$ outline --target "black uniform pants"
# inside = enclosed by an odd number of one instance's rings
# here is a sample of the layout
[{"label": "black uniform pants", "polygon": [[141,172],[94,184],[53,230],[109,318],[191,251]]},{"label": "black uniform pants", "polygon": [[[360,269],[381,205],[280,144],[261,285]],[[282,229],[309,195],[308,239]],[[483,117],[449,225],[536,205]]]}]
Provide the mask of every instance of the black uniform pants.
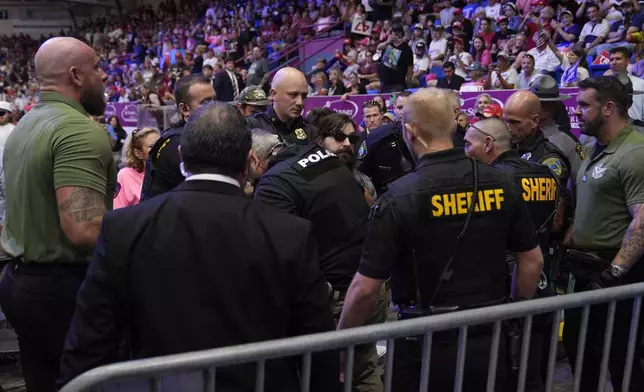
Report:
[{"label": "black uniform pants", "polygon": [[[599,383],[600,366],[604,341],[604,334],[607,317],[608,304],[599,304],[590,308],[581,379],[581,391],[596,391]],[[634,304],[633,299],[618,301],[616,308],[609,361],[610,380],[615,391],[622,391],[622,382],[623,372],[626,365],[626,357],[632,312]],[[571,369],[574,373],[578,346],[578,340],[582,314],[582,308],[565,310],[565,319],[563,335],[564,346],[570,363]],[[633,343],[635,347],[635,353],[632,368],[632,374],[629,391],[642,391],[644,387],[644,379],[640,363],[641,352],[639,343],[641,336],[643,322],[640,316],[637,339]],[[576,287],[580,289],[575,291],[586,291],[588,282],[577,280]]]},{"label": "black uniform pants", "polygon": [[0,305],[5,313],[9,322],[13,325],[18,336],[21,366],[28,392],[44,392],[55,391],[55,381],[58,375],[63,348],[70,322],[75,310],[76,296],[87,270],[87,265],[25,265],[18,265],[14,261],[6,267],[5,275],[0,283]]},{"label": "black uniform pants", "polygon": [[[488,326],[468,328],[468,335],[463,380],[463,390],[469,392],[486,391],[486,387],[490,357],[492,337],[492,327]],[[458,335],[457,331],[434,333],[432,340],[432,349],[430,361],[429,391],[450,391],[454,389],[458,344]],[[392,382],[392,390],[398,392],[417,392],[419,389],[422,358],[423,336],[396,340],[394,355],[394,370]],[[495,387],[495,392],[503,392],[508,391],[508,371],[504,333],[501,333]]]}]

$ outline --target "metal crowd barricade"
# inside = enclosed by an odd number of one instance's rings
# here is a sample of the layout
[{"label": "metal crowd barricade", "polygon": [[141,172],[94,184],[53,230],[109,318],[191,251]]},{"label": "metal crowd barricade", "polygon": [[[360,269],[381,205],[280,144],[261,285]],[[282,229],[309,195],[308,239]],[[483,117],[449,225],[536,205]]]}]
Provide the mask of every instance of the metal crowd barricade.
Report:
[{"label": "metal crowd barricade", "polygon": [[[579,392],[590,308],[591,305],[609,303],[598,387],[601,392],[608,376],[608,364],[616,304],[620,300],[635,298],[623,379],[623,390],[629,390],[642,298],[644,294],[644,282],[630,285],[470,310],[346,330],[201,351],[126,362],[99,367],[80,375],[65,386],[60,392],[105,391],[159,391],[164,390],[201,391],[215,391],[215,380],[218,368],[231,365],[257,363],[256,392],[264,391],[265,360],[296,356],[302,356],[301,379],[301,391],[308,392],[310,387],[311,353],[346,348],[345,367],[345,392],[351,391],[351,378],[355,345],[387,340],[387,349],[385,364],[384,391],[391,391],[392,374],[395,339],[410,336],[425,335],[420,380],[420,390],[426,390],[429,383],[432,337],[434,332],[459,328],[459,334],[456,366],[455,391],[462,392],[468,326],[483,324],[493,324],[493,332],[488,373],[487,392],[494,392],[498,356],[503,320],[520,318],[524,317],[524,338],[521,353],[518,392],[524,392],[529,350],[529,338],[531,331],[533,314],[553,313],[546,384],[546,391],[552,391],[555,364],[560,310],[583,307],[573,385],[573,392]],[[119,383],[129,381],[139,381],[139,385],[123,389]],[[169,377],[175,377],[172,381],[176,387],[163,388]],[[181,377],[191,371],[192,377]]]}]

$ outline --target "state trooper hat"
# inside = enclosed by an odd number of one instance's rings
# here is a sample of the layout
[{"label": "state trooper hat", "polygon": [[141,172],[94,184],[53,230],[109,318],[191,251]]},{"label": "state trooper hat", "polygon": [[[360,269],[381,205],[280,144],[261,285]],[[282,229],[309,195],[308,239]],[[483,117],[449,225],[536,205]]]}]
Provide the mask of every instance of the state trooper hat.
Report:
[{"label": "state trooper hat", "polygon": [[540,101],[562,101],[571,98],[571,95],[559,94],[559,87],[555,79],[548,75],[543,75],[534,80],[529,86],[529,90],[533,93],[538,97]]},{"label": "state trooper hat", "polygon": [[243,89],[240,94],[238,103],[241,104],[256,106],[268,106],[270,103],[263,89],[257,86],[250,86]]},{"label": "state trooper hat", "polygon": [[634,90],[633,84],[630,78],[627,74],[623,73],[618,73],[613,76],[615,77],[623,84],[626,89],[628,94],[631,95],[639,95],[644,94],[644,91]]}]

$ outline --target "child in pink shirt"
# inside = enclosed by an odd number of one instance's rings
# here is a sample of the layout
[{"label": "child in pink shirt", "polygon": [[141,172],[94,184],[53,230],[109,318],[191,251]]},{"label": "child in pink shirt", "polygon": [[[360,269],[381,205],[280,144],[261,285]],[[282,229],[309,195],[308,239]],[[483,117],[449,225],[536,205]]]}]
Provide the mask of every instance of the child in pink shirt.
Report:
[{"label": "child in pink shirt", "polygon": [[117,178],[117,190],[113,208],[115,209],[134,205],[139,203],[143,181],[145,173],[145,167],[150,150],[159,137],[158,131],[153,128],[143,128],[134,130],[132,134],[127,138],[124,148],[124,156],[123,160],[127,166],[119,171]]}]

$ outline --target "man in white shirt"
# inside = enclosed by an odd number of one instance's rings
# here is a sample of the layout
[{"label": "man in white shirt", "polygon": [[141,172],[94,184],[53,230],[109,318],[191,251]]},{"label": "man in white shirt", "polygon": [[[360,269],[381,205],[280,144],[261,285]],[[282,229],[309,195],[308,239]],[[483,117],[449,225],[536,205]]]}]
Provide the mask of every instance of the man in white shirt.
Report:
[{"label": "man in white shirt", "polygon": [[533,38],[537,46],[526,53],[531,54],[535,61],[535,70],[540,73],[549,72],[554,72],[560,64],[560,62],[558,58],[548,45],[550,38],[545,31],[541,31],[534,34]]},{"label": "man in white shirt", "polygon": [[583,26],[579,39],[579,43],[583,44],[586,49],[589,50],[602,43],[605,39],[609,32],[609,25],[607,21],[600,16],[599,6],[591,2],[587,7],[587,14],[590,21]]},{"label": "man in white shirt", "polygon": [[4,207],[5,201],[4,190],[4,171],[2,162],[3,158],[4,147],[9,136],[15,127],[11,122],[12,107],[10,103],[5,101],[0,101],[0,225],[4,225]]},{"label": "man in white shirt", "polygon": [[430,42],[428,54],[431,61],[435,61],[442,65],[447,49],[447,40],[443,33],[444,31],[443,26],[436,26],[432,34],[432,41]]},{"label": "man in white shirt", "polygon": [[420,78],[427,73],[427,71],[429,68],[430,62],[429,58],[426,53],[426,47],[424,41],[420,41],[416,43],[414,50],[413,79],[420,82]]},{"label": "man in white shirt", "polygon": [[490,88],[495,90],[506,89],[515,89],[518,81],[518,74],[515,68],[511,67],[508,58],[508,54],[505,52],[500,52],[497,56],[497,61],[498,63],[496,67],[491,69],[490,78]]}]

